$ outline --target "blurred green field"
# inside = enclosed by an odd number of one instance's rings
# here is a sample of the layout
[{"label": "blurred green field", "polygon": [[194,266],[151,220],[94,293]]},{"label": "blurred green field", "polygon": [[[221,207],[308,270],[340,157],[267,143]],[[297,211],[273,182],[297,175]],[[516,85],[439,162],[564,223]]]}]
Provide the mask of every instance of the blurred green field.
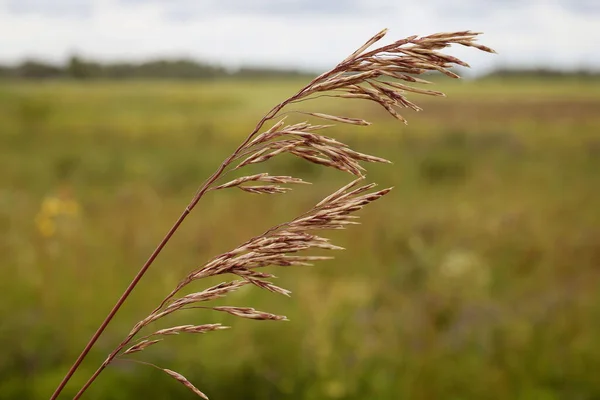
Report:
[{"label": "blurred green field", "polygon": [[[436,83],[448,98],[410,97],[425,110],[405,113],[410,125],[403,126],[376,107],[356,100],[303,102],[302,109],[366,118],[375,124],[365,128],[337,126],[328,133],[362,151],[391,159],[394,165],[372,165],[368,178],[396,190],[362,213],[362,226],[328,235],[347,250],[314,267],[277,270],[278,283],[294,292],[291,300],[253,288],[236,293],[223,302],[287,315],[292,322],[257,322],[199,310],[174,318],[173,323],[226,323],[234,329],[197,336],[172,337],[141,354],[141,358],[182,373],[213,399],[600,399],[600,214],[600,82],[534,80],[482,81]],[[265,112],[304,85],[302,80],[260,81],[164,82],[74,82],[0,83],[0,294],[0,399],[47,399],[102,319],[199,185],[238,144]],[[284,157],[262,166],[274,174],[290,174],[314,182],[285,195],[261,196],[234,191],[208,194],[177,233],[69,385],[63,398],[71,396],[136,322],[145,316],[188,270],[278,222],[290,219],[350,180],[348,176]],[[150,367],[121,363],[106,370],[86,394],[88,399],[194,398],[183,386]]]}]

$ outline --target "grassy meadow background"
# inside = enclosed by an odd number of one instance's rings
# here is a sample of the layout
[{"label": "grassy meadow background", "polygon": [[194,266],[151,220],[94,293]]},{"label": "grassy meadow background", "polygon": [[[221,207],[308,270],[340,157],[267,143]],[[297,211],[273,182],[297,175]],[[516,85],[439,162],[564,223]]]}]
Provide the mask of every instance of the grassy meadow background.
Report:
[{"label": "grassy meadow background", "polygon": [[[372,165],[368,179],[396,189],[361,213],[362,225],[328,235],[347,250],[311,268],[278,269],[278,283],[294,292],[291,299],[249,287],[222,302],[287,315],[291,322],[251,321],[196,309],[171,320],[177,324],[223,322],[234,329],[198,336],[173,336],[140,354],[139,358],[182,373],[213,399],[576,399],[600,399],[600,80],[516,79],[436,82],[448,98],[409,97],[425,110],[404,113],[410,124],[405,127],[378,108],[358,100],[320,100],[291,107],[365,118],[374,124],[368,128],[337,126],[328,133],[354,146],[357,150],[391,159],[394,165]],[[201,183],[240,142],[265,112],[304,85],[306,78],[276,80],[158,81],[58,81],[0,82],[0,380],[0,399],[47,399],[105,315]],[[62,397],[69,399],[138,319],[142,319],[187,271],[272,225],[290,219],[350,180],[349,176],[285,156],[246,171],[293,175],[314,182],[285,195],[259,196],[232,190],[208,194],[168,245],[75,376]],[[132,363],[118,363],[105,370],[86,395],[86,399],[195,398],[188,390],[158,370]],[[197,283],[198,290],[224,279]]]}]

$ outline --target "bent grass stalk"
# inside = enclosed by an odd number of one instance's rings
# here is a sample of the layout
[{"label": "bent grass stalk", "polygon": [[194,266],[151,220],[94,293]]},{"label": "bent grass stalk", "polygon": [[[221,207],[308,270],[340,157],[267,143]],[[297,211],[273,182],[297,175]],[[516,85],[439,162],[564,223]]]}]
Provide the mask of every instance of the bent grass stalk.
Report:
[{"label": "bent grass stalk", "polygon": [[[286,152],[309,162],[352,174],[356,179],[331,194],[300,216],[274,227],[227,252],[217,256],[202,266],[188,273],[148,316],[137,323],[76,394],[74,399],[80,398],[102,371],[116,359],[138,362],[158,368],[204,399],[208,397],[179,373],[153,364],[125,357],[160,343],[167,336],[183,333],[205,333],[229,328],[220,324],[184,325],[165,328],[137,337],[144,328],[166,316],[181,310],[201,308],[257,320],[286,320],[285,316],[277,315],[247,307],[225,306],[200,306],[205,302],[221,298],[247,284],[288,296],[291,292],[268,281],[275,276],[259,270],[268,266],[303,266],[333,257],[302,255],[302,251],[311,249],[342,250],[314,232],[320,230],[344,229],[357,223],[353,214],[388,193],[391,188],[374,191],[375,183],[364,184],[366,170],[361,163],[390,163],[386,159],[358,152],[338,140],[322,135],[321,131],[331,126],[302,122],[286,125],[285,116],[263,132],[264,125],[275,118],[286,105],[325,96],[343,99],[361,99],[377,103],[396,119],[407,123],[398,110],[404,108],[422,110],[404,96],[406,92],[435,96],[445,96],[440,92],[414,87],[400,82],[425,84],[430,82],[413,75],[436,71],[453,78],[460,77],[449,69],[455,65],[469,67],[465,62],[439,51],[454,43],[492,53],[492,49],[474,42],[479,33],[468,31],[441,33],[420,37],[415,35],[372,50],[367,50],[385,36],[387,30],[382,30],[331,70],[321,74],[292,96],[270,110],[236,149],[199,188],[185,209],[139,271],[62,380],[50,400],[56,399],[111,320],[153,262],[184,220],[208,191],[235,188],[254,194],[286,193],[290,188],[284,185],[309,183],[295,177],[270,175],[266,173],[243,176],[219,185],[217,181],[225,174],[251,164],[259,164]],[[199,292],[177,297],[178,293],[189,284],[199,279],[222,274],[235,275],[237,279],[216,285]],[[366,120],[317,112],[286,111],[332,122],[361,126],[371,125]]]}]

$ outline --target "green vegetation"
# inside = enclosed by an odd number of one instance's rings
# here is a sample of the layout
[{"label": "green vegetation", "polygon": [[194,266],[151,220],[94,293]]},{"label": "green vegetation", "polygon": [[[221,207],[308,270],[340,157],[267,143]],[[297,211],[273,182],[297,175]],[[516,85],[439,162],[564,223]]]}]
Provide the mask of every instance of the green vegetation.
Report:
[{"label": "green vegetation", "polygon": [[221,66],[196,61],[189,59],[157,59],[138,63],[132,62],[103,63],[83,59],[78,56],[73,56],[63,65],[55,64],[33,59],[25,60],[16,65],[8,66],[0,64],[0,78],[26,80],[55,79],[75,79],[79,80],[106,79],[124,80],[137,79],[176,79],[187,80],[191,79],[240,78],[261,78],[307,76],[307,74],[299,71],[273,68],[251,67],[243,67],[237,70],[231,71]]},{"label": "green vegetation", "polygon": [[[179,80],[242,79],[311,77],[313,73],[303,70],[267,67],[245,66],[234,70],[230,70],[220,65],[187,58],[173,59],[158,58],[141,62],[124,61],[116,62],[101,62],[88,59],[84,59],[77,55],[72,55],[65,63],[58,64],[36,59],[26,59],[16,64],[10,65],[0,64],[0,78],[12,80],[45,80],[52,79],[99,80],[129,80],[142,79],[151,80],[172,79]],[[588,69],[521,68],[509,67],[511,68],[497,68],[488,74],[488,78],[513,79],[541,79],[552,80],[561,79],[580,80],[599,79],[600,71]]]},{"label": "green vegetation", "polygon": [[[301,104],[302,108],[324,112],[344,109],[343,115],[364,117],[375,124],[367,128],[339,126],[330,131],[359,150],[395,161],[393,166],[371,166],[371,179],[397,188],[362,214],[362,225],[330,236],[347,250],[313,268],[277,270],[282,286],[294,291],[291,300],[250,287],[230,296],[225,304],[253,307],[288,316],[292,322],[255,322],[198,310],[196,323],[220,322],[234,326],[231,330],[175,339],[145,351],[144,358],[182,373],[213,399],[592,399],[600,397],[597,366],[600,361],[600,153],[600,82],[519,80],[509,82],[490,80],[436,84],[449,98],[410,97],[425,111],[404,113],[410,124],[404,127],[376,107],[359,102],[322,99]],[[166,82],[5,82],[0,85],[0,247],[2,266],[0,317],[0,399],[47,399],[120,293],[189,200],[195,190],[267,110],[303,85],[304,78],[272,81]],[[272,161],[269,172],[298,176],[316,182],[286,195],[260,196],[230,190],[207,195],[157,261],[65,391],[65,399],[70,397],[134,323],[147,314],[188,269],[307,208],[349,180],[345,174],[327,171],[288,157]],[[86,395],[87,399],[196,398],[159,371],[141,365],[121,363],[104,372]],[[201,288],[217,282],[203,281]]]}]

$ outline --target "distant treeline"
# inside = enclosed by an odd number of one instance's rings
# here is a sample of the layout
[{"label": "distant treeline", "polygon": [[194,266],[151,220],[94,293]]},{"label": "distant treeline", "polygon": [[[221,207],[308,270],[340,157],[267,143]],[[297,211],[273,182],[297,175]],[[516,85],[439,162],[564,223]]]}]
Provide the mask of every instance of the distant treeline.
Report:
[{"label": "distant treeline", "polygon": [[588,70],[584,69],[572,70],[566,70],[546,68],[525,68],[521,69],[517,68],[499,68],[486,75],[486,77],[505,78],[562,78],[566,77],[583,78],[600,77],[600,70]]},{"label": "distant treeline", "polygon": [[[246,67],[232,71],[220,66],[209,64],[187,59],[173,60],[157,60],[138,63],[125,62],[111,63],[101,63],[83,59],[77,56],[73,56],[63,66],[40,61],[32,60],[25,61],[15,66],[0,66],[0,78],[9,79],[213,79],[229,77],[256,78],[290,77],[308,75],[313,76],[315,72],[269,68],[251,67]],[[600,77],[600,71],[581,70],[571,71],[544,68],[532,69],[501,68],[493,71],[483,77],[502,78],[555,78],[570,77],[581,78]]]},{"label": "distant treeline", "polygon": [[288,77],[305,75],[308,73],[295,70],[245,67],[232,71],[218,66],[185,59],[175,60],[156,60],[138,63],[123,62],[115,63],[101,63],[82,59],[78,57],[71,57],[63,66],[35,60],[27,60],[15,66],[0,66],[0,78],[33,79],[164,79],[213,79],[223,77],[246,77],[250,78],[271,77]]}]

